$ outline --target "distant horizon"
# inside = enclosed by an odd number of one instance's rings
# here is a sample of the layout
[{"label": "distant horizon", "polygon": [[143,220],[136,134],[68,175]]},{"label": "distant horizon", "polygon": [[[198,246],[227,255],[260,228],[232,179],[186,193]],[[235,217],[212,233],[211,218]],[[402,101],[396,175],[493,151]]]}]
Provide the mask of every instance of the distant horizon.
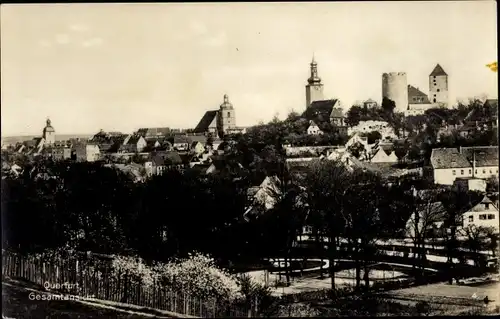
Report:
[{"label": "distant horizon", "polygon": [[484,95],[498,99],[498,76],[485,66],[497,60],[496,1],[418,2],[208,3],[153,3],[131,4],[106,3],[37,4],[2,5],[0,9],[1,57],[1,100],[2,136],[35,136],[40,135],[48,116],[58,134],[95,134],[99,129],[130,133],[141,127],[195,128],[206,111],[217,109],[227,93],[236,113],[236,125],[246,127],[269,121],[277,114],[282,120],[292,109],[300,113],[305,109],[305,87],[309,73],[309,64],[314,54],[324,86],[324,99],[339,99],[345,111],[357,101],[372,99],[381,102],[382,74],[388,72],[406,72],[409,84],[428,94],[429,75],[437,63],[449,74],[449,100],[452,105],[458,100]]}]

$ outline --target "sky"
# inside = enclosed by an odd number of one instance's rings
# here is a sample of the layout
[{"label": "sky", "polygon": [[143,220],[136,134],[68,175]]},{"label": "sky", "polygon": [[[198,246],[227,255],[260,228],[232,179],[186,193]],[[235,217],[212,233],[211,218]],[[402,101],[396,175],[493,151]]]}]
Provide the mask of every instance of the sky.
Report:
[{"label": "sky", "polygon": [[227,93],[235,109],[237,126],[249,126],[272,119],[277,114],[282,118],[292,110],[301,111],[305,110],[305,87],[309,72],[309,64],[314,53],[324,86],[325,98],[338,98],[346,109],[355,102],[369,99],[381,100],[381,75],[385,72],[408,72],[408,83],[428,93],[428,76],[438,62],[449,75],[450,101],[477,96],[497,97],[497,75],[484,65],[497,60],[496,1],[459,1],[417,2],[229,3],[90,4],[1,5],[1,131],[3,136],[40,134],[49,116],[57,134],[91,134],[100,130],[130,132],[142,127],[194,128],[206,110],[216,110]]}]

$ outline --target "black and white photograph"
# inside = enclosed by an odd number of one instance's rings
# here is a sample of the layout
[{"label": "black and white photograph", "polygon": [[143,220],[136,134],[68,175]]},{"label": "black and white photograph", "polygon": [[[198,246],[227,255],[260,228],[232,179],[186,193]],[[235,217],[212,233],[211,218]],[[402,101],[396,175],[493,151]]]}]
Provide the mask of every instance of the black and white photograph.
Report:
[{"label": "black and white photograph", "polygon": [[499,202],[497,1],[478,1],[222,2],[94,3],[7,3],[0,6],[1,72],[1,161],[2,319],[42,318],[210,318],[440,316],[491,316],[500,315],[500,223]]}]

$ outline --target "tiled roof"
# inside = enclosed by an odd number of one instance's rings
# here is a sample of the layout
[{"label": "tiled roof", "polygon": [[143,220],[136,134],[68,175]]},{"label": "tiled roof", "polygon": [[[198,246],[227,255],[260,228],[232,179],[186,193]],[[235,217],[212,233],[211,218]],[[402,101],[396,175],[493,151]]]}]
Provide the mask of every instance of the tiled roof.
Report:
[{"label": "tiled roof", "polygon": [[489,147],[465,147],[461,148],[462,153],[469,162],[472,163],[475,156],[476,167],[498,166],[499,155],[498,154],[498,146],[491,146]]},{"label": "tiled roof", "polygon": [[151,156],[151,161],[152,161],[154,165],[159,166],[163,166],[165,165],[165,161],[161,155],[156,154]]},{"label": "tiled roof", "polygon": [[454,148],[442,148],[440,149],[433,149],[431,155],[430,161],[433,168],[436,169],[462,168],[468,168],[473,166],[471,164],[464,155],[460,153],[458,149]]},{"label": "tiled roof", "polygon": [[135,134],[131,136],[130,137],[127,142],[127,145],[136,145],[142,136],[137,134]]},{"label": "tiled roof", "polygon": [[203,133],[208,131],[210,125],[216,117],[218,113],[217,109],[212,111],[207,111],[202,118],[194,130],[195,133]]},{"label": "tiled roof", "polygon": [[[410,102],[410,104],[417,104],[419,103],[426,104],[431,102],[428,100],[428,96],[417,88],[410,85],[408,85],[408,95]],[[420,102],[416,103],[416,102],[411,100],[411,97],[420,97],[424,98],[423,102]]]},{"label": "tiled roof", "polygon": [[431,73],[430,76],[446,76],[447,74],[442,67],[438,64],[436,66]]},{"label": "tiled roof", "polygon": [[169,152],[160,153],[160,156],[162,156],[166,165],[177,165],[182,164],[182,160],[179,154],[180,153],[178,153],[174,151],[167,151]]},{"label": "tiled roof", "polygon": [[160,127],[158,128],[140,128],[137,132],[137,134],[142,136],[144,137],[161,136],[165,136],[171,133],[171,129],[167,127]]},{"label": "tiled roof", "polygon": [[304,117],[309,120],[324,121],[329,121],[333,110],[337,102],[337,99],[328,100],[316,101],[312,102],[310,106],[306,110],[303,114],[303,118]]}]

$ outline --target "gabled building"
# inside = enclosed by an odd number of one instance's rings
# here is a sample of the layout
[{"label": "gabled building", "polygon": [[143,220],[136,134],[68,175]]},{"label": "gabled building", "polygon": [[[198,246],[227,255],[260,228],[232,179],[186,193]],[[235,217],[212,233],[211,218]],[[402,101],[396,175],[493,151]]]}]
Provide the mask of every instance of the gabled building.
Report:
[{"label": "gabled building", "polygon": [[120,147],[118,151],[124,153],[136,153],[141,152],[146,148],[147,144],[146,140],[141,135],[135,134],[133,134],[128,136]]},{"label": "gabled building", "polygon": [[466,228],[472,225],[478,227],[491,228],[495,233],[499,233],[499,211],[497,206],[493,203],[494,202],[485,195],[482,200],[466,212],[463,215],[463,227]]},{"label": "gabled building", "polygon": [[247,189],[247,206],[244,214],[244,218],[248,220],[248,217],[253,214],[257,214],[260,212],[264,212],[269,210],[273,208],[276,203],[275,195],[280,193],[279,185],[281,181],[275,176],[267,176],[258,181],[254,181],[253,185]]},{"label": "gabled building", "polygon": [[307,129],[307,134],[310,135],[322,135],[323,133],[316,123],[312,120],[310,121],[309,122],[309,126]]},{"label": "gabled building", "polygon": [[181,151],[187,151],[191,142],[189,138],[187,136],[183,135],[176,135],[178,136],[174,136],[170,141],[174,149],[174,150]]},{"label": "gabled building", "polygon": [[232,134],[244,131],[244,128],[240,128],[236,126],[236,122],[235,111],[233,105],[229,101],[228,95],[225,93],[223,102],[220,106],[218,110],[207,111],[202,118],[194,130],[194,133],[207,135],[215,138],[222,137],[228,134]]},{"label": "gabled building", "polygon": [[486,179],[492,176],[498,176],[498,146],[485,146],[481,147],[473,147],[449,148],[433,149],[431,155],[430,162],[433,169],[434,182],[437,184],[452,185],[457,177],[472,177]]}]

